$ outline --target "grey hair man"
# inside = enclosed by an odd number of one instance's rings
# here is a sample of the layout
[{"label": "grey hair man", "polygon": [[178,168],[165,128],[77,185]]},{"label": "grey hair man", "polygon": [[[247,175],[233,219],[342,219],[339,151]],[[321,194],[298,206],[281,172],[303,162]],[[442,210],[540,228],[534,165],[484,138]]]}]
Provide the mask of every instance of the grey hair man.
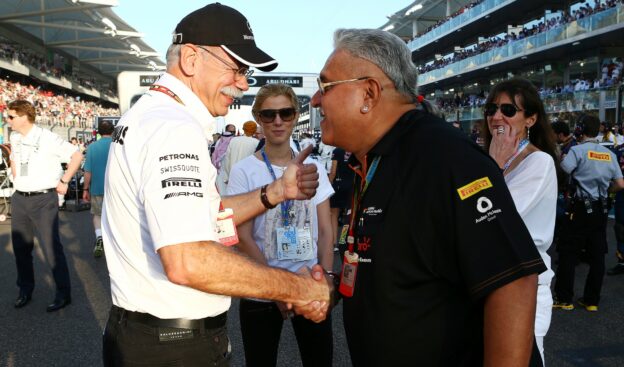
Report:
[{"label": "grey hair man", "polygon": [[[303,161],[311,151],[303,152],[289,163],[282,178],[249,193],[230,197],[221,197],[215,187],[216,170],[210,161],[205,133],[207,129],[202,124],[226,113],[236,97],[249,88],[246,78],[251,74],[250,66],[270,72],[278,63],[257,47],[247,19],[235,9],[216,3],[189,13],[176,27],[168,53],[167,70],[120,120],[113,133],[107,169],[102,220],[103,240],[110,277],[113,303],[103,338],[104,366],[183,364],[187,366],[203,365],[226,366],[229,359],[229,345],[226,328],[226,313],[230,306],[230,296],[270,299],[292,304],[314,322],[325,318],[331,289],[330,282],[313,280],[309,274],[301,275],[263,266],[228,249],[238,241],[235,226],[246,221],[285,200],[308,199],[314,195],[318,186],[318,175],[315,165],[304,165]],[[317,279],[322,269],[317,265],[314,269]]]},{"label": "grey hair man", "polygon": [[417,107],[417,71],[411,60],[411,53],[403,41],[390,33],[374,29],[338,29],[334,37],[334,49],[320,73],[319,90],[312,98],[312,105],[320,109],[323,142],[353,152],[350,163],[356,170],[353,201],[339,289],[344,298],[344,322],[353,366],[404,365],[446,366],[462,365],[527,366],[532,349],[537,276],[545,267],[522,220],[518,214],[499,169],[485,153],[462,133],[437,117]]}]

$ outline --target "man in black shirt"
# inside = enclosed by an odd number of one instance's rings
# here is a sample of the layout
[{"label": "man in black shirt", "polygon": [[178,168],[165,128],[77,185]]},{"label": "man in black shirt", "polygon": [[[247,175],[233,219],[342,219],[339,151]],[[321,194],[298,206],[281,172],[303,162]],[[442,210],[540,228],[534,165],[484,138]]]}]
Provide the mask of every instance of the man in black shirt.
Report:
[{"label": "man in black shirt", "polygon": [[335,34],[335,49],[320,74],[319,91],[313,96],[312,106],[320,108],[323,142],[353,152],[350,162],[356,169],[348,242],[340,288],[344,298],[344,320],[352,361],[355,366],[514,366],[527,366],[531,355],[538,274],[546,269],[515,207],[499,169],[489,156],[463,134],[438,118],[416,109],[416,71],[405,43],[396,36],[380,30],[338,30]]}]

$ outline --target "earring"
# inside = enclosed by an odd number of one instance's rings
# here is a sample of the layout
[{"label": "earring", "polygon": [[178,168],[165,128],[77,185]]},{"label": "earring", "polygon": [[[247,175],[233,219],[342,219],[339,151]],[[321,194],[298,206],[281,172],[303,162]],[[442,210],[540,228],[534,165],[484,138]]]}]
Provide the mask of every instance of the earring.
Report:
[{"label": "earring", "polygon": [[369,107],[368,105],[364,105],[361,109],[362,114],[363,113],[367,113],[369,111]]},{"label": "earring", "polygon": [[530,129],[527,125],[527,140],[531,141],[530,140]]}]

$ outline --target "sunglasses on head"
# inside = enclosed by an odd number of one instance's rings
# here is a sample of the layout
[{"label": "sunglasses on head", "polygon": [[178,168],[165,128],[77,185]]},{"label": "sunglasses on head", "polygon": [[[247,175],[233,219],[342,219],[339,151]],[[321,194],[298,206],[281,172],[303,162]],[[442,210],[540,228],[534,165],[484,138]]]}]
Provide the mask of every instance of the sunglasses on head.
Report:
[{"label": "sunglasses on head", "polygon": [[274,122],[275,118],[279,113],[280,119],[284,122],[289,122],[293,120],[296,114],[295,108],[289,107],[291,108],[273,109],[267,109],[258,111],[258,116],[261,122],[266,123],[270,123]]},{"label": "sunglasses on head", "polygon": [[484,116],[491,116],[495,115],[497,110],[500,108],[501,113],[505,116],[509,118],[513,117],[519,111],[524,111],[509,103],[505,103],[498,105],[494,103],[487,103],[484,107]]}]

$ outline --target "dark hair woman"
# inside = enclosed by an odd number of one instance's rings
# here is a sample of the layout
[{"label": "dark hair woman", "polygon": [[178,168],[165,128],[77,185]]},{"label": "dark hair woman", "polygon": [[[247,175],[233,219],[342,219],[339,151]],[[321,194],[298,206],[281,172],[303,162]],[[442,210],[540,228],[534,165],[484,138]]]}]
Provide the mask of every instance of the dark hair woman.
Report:
[{"label": "dark hair woman", "polygon": [[535,244],[548,270],[539,275],[535,327],[536,343],[543,361],[543,339],[547,332],[550,324],[553,300],[550,288],[550,284],[554,274],[551,268],[551,261],[547,251],[553,240],[556,215],[557,185],[557,165],[558,161],[553,134],[544,107],[537,90],[529,81],[517,78],[504,81],[493,87],[484,105],[484,114],[487,125],[484,131],[485,147],[498,164],[502,171],[516,207],[532,237]]}]

